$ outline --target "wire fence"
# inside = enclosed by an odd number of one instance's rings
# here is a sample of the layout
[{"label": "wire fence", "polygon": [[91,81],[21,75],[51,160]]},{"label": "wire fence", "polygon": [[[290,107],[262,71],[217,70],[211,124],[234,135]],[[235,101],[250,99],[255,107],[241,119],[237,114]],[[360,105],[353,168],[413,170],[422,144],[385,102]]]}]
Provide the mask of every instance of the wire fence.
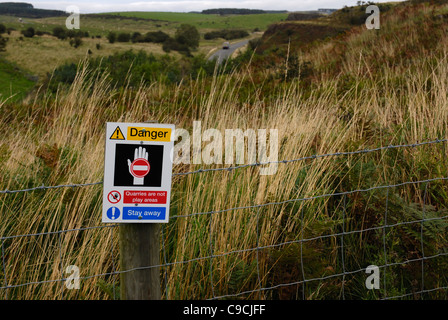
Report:
[{"label": "wire fence", "polygon": [[[179,219],[186,219],[203,216],[209,217],[211,226],[212,217],[219,214],[249,210],[256,213],[257,222],[256,231],[256,245],[245,248],[235,248],[226,252],[214,253],[213,248],[212,233],[210,227],[210,253],[190,259],[168,262],[165,226],[163,224],[161,235],[162,243],[161,256],[164,263],[126,270],[117,270],[114,263],[111,272],[80,276],[78,280],[116,276],[124,273],[153,268],[163,269],[165,292],[169,292],[167,277],[171,267],[182,266],[207,260],[209,267],[209,291],[211,295],[205,298],[212,300],[245,297],[270,298],[264,293],[285,289],[295,292],[295,297],[305,299],[314,297],[305,291],[307,286],[313,284],[324,288],[326,281],[338,279],[337,290],[340,299],[357,297],[349,287],[353,281],[363,281],[368,277],[366,265],[353,268],[354,263],[348,261],[353,258],[351,252],[355,237],[367,237],[374,233],[382,243],[377,243],[379,255],[375,266],[381,273],[381,295],[372,290],[372,299],[390,299],[423,298],[425,294],[445,291],[448,287],[448,280],[442,276],[435,281],[430,279],[431,288],[425,281],[433,274],[427,275],[428,269],[425,265],[435,262],[442,267],[448,266],[448,248],[445,244],[438,246],[439,251],[429,250],[425,235],[429,231],[439,232],[440,241],[446,240],[442,231],[448,231],[448,211],[443,210],[427,213],[429,186],[436,183],[438,188],[446,186],[447,177],[441,176],[422,180],[408,181],[397,183],[289,199],[258,204],[174,215],[170,217],[170,223]],[[0,265],[3,273],[3,283],[0,288],[5,299],[14,298],[8,295],[9,290],[34,285],[53,283],[61,283],[61,297],[64,298],[63,284],[68,280],[62,267],[61,236],[66,233],[116,229],[119,224],[107,224],[96,226],[53,231],[11,235],[2,235],[0,239],[2,256]],[[41,237],[42,236],[58,236],[59,258],[61,263],[59,277],[21,283],[13,283],[13,275],[8,273],[9,259],[5,246],[6,242],[21,238]],[[237,254],[255,254],[255,279],[251,288],[223,294],[217,293],[214,275],[213,260]],[[263,208],[287,204],[300,205],[293,208],[300,211],[300,230],[293,240],[286,240],[265,245],[260,244],[261,233],[258,222]],[[352,218],[348,213],[348,196],[379,191],[385,192],[384,205],[385,209],[382,217],[374,217],[382,224],[356,229],[350,229]],[[181,177],[212,172],[228,172],[275,163],[285,165],[302,161],[370,153],[392,149],[413,148],[446,143],[448,139],[437,139],[430,141],[388,146],[370,149],[314,155],[293,159],[218,168],[211,168],[172,174]],[[308,232],[304,217],[307,202],[321,199],[334,199],[340,211],[336,228],[330,227],[321,234],[313,236],[313,232]],[[397,208],[391,208],[391,194],[394,190],[406,186],[414,186],[424,190],[420,213],[407,221],[398,221],[394,215]],[[316,275],[306,263],[316,266],[316,261],[310,261],[308,250],[313,242],[328,241],[336,243],[338,268]],[[266,254],[263,261],[274,261],[262,275],[261,256],[265,250],[294,248],[297,255],[293,265],[286,263],[281,271],[286,274],[290,273],[289,277],[278,277],[267,282],[266,276],[282,258],[281,256],[266,260]],[[391,234],[394,229],[399,229],[397,234],[402,237],[411,232],[418,241],[413,242],[414,247],[405,249],[412,253],[403,259],[388,252],[391,245]],[[52,189],[93,187],[103,185],[100,181],[92,183],[43,186],[13,190],[0,190],[0,194],[13,194]],[[391,283],[401,280],[393,278],[398,274],[392,269],[409,270],[412,265],[410,278],[415,277],[411,292],[397,291]],[[113,286],[113,298],[117,298],[117,287],[114,279]],[[112,243],[110,254],[114,262],[114,248]],[[275,298],[282,297],[280,292]],[[396,245],[392,238],[392,247]],[[307,232],[312,235],[306,237]],[[289,265],[293,271],[288,270]],[[412,229],[402,229],[408,227]]]}]

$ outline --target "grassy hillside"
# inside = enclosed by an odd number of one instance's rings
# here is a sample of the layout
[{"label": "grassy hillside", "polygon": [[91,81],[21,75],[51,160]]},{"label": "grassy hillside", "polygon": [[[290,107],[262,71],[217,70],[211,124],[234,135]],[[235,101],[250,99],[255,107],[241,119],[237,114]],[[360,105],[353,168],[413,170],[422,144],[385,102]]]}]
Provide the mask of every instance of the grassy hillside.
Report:
[{"label": "grassy hillside", "polygon": [[[274,57],[279,52],[289,51],[294,52],[306,49],[311,46],[312,50],[316,47],[311,45],[314,42],[324,41],[338,36],[355,27],[363,26],[367,18],[370,14],[366,13],[367,4],[364,5],[345,7],[329,15],[324,15],[314,14],[309,15],[305,14],[296,14],[296,19],[292,13],[286,21],[284,21],[270,24],[257,44],[257,51],[260,53],[275,51]],[[403,3],[398,2],[378,3],[382,18],[389,13],[388,12],[394,8],[403,6]],[[408,7],[407,1],[404,6]]]},{"label": "grassy hillside", "polygon": [[[75,48],[70,45],[69,40],[60,40],[50,35],[36,36],[32,38],[24,38],[19,32],[15,31],[9,37],[6,53],[1,54],[7,59],[36,75],[42,79],[49,73],[59,66],[66,63],[78,63],[79,61],[88,57],[92,58],[108,56],[118,52],[123,52],[129,50],[142,51],[159,55],[164,55],[161,45],[150,43],[118,43],[110,44],[105,37],[92,39],[91,37],[83,38],[81,47]],[[180,54],[173,53],[174,57]]]},{"label": "grassy hillside", "polygon": [[[446,31],[448,5],[410,5],[406,3],[383,14],[380,30],[367,30],[361,25],[335,38],[310,43],[306,46],[287,51],[271,49],[251,56],[251,64],[230,73],[201,76],[174,84],[150,80],[138,86],[114,87],[106,76],[89,77],[90,70],[81,68],[73,84],[60,87],[56,93],[44,92],[26,101],[2,105],[0,116],[0,190],[12,190],[43,185],[93,182],[102,181],[104,154],[104,122],[109,121],[141,122],[150,119],[192,131],[193,121],[201,120],[204,129],[212,128],[224,133],[227,128],[278,129],[280,145],[278,159],[296,159],[313,155],[350,151],[448,138],[447,65],[448,37]],[[161,261],[171,264],[161,269],[163,296],[168,299],[202,299],[229,294],[244,299],[374,299],[405,295],[404,299],[446,299],[448,238],[446,217],[448,210],[448,184],[441,180],[423,184],[412,184],[352,193],[345,196],[312,198],[316,196],[448,176],[447,149],[444,143],[409,148],[400,148],[335,157],[325,157],[279,165],[276,175],[260,176],[257,167],[174,177],[173,183],[171,221],[163,227]],[[116,271],[118,264],[118,229],[92,229],[50,235],[8,239],[3,242],[6,269],[0,268],[0,279],[7,278],[10,285],[31,284],[8,289],[8,297],[15,299],[71,299],[112,299],[111,289],[119,284],[119,276],[93,276]],[[0,195],[0,236],[54,231],[101,225],[101,185]],[[80,290],[64,290],[60,282],[32,283],[61,277],[61,266],[77,264],[83,277]],[[379,290],[366,290],[364,272],[354,272],[371,265],[386,265]],[[184,165],[174,165],[175,173],[225,165]],[[342,245],[341,236],[329,236],[345,232]],[[287,201],[309,197],[308,201]],[[0,297],[6,297],[6,290],[0,291]],[[217,211],[213,214],[190,214]],[[308,281],[302,285],[303,273]],[[244,209],[219,211],[238,207]]]},{"label": "grassy hillside", "polygon": [[6,99],[10,99],[13,101],[20,101],[31,89],[35,83],[30,76],[25,75],[19,68],[1,58],[0,59],[0,103]]},{"label": "grassy hillside", "polygon": [[308,22],[288,22],[278,23],[270,25],[263,35],[257,47],[257,52],[262,53],[265,51],[269,51],[288,50],[288,46],[291,52],[297,52],[299,49],[309,45],[316,41],[322,40],[335,37],[349,30],[349,27],[345,26],[335,26],[330,23],[313,20]]},{"label": "grassy hillside", "polygon": [[[244,29],[250,32],[257,28],[263,30],[269,23],[283,19],[285,14],[273,14],[251,15],[245,18],[240,16],[230,16],[232,17],[187,13],[177,13],[155,12],[153,13],[129,13],[90,15],[81,15],[81,31],[89,33],[89,37],[83,38],[81,46],[74,48],[69,43],[70,39],[60,40],[51,35],[55,26],[65,28],[65,17],[53,17],[38,19],[25,18],[21,23],[16,17],[8,16],[0,16],[0,22],[8,28],[14,29],[9,36],[10,40],[7,45],[6,53],[1,53],[3,57],[42,79],[49,73],[62,64],[69,63],[78,63],[82,58],[89,57],[94,58],[99,56],[106,57],[116,53],[131,50],[163,55],[162,44],[147,43],[117,42],[110,44],[106,37],[110,32],[131,34],[137,32],[144,34],[148,32],[161,31],[173,37],[176,30],[182,23],[190,23],[197,27],[201,35],[199,47],[194,53],[195,55],[208,54],[213,50],[222,45],[223,39],[205,40],[203,35],[208,31],[218,29]],[[32,38],[23,37],[20,31],[32,27],[37,31],[49,33],[50,35],[36,36]],[[181,55],[171,50],[170,55],[177,57]],[[251,34],[249,39],[257,35]]]}]

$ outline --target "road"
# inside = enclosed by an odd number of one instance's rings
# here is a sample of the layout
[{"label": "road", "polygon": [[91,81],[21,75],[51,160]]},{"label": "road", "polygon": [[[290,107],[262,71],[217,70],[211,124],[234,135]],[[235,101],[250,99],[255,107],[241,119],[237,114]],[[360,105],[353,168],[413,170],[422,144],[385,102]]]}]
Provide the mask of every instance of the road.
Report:
[{"label": "road", "polygon": [[217,62],[220,63],[226,59],[236,50],[241,47],[245,45],[250,41],[248,39],[242,41],[231,44],[230,43],[229,49],[223,49],[221,48],[210,56],[208,59],[209,60],[217,59]]}]

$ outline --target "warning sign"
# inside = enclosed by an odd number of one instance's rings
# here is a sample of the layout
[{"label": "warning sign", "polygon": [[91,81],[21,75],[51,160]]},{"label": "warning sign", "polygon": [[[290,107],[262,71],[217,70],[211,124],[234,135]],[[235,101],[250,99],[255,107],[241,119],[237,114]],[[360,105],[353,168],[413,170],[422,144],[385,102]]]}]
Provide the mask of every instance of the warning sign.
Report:
[{"label": "warning sign", "polygon": [[165,204],[167,200],[167,192],[165,191],[156,192],[154,191],[126,191],[125,190],[124,195],[123,203],[130,204],[139,203],[143,204],[144,203],[152,203]]},{"label": "warning sign", "polygon": [[134,142],[132,144],[118,143],[115,144],[114,182],[114,186],[136,186],[157,187],[161,187],[162,181],[163,162],[164,154],[164,145],[151,145],[147,144],[143,146]]},{"label": "warning sign", "polygon": [[107,198],[109,202],[113,204],[118,203],[121,199],[121,194],[117,191],[114,190],[114,191],[109,192],[108,196]]},{"label": "warning sign", "polygon": [[171,128],[155,128],[133,127],[128,127],[128,132],[127,130],[129,140],[146,141],[163,141],[167,142],[170,141],[171,133]]},{"label": "warning sign", "polygon": [[114,131],[110,137],[111,140],[125,140],[125,138],[119,126],[117,126],[117,127]]},{"label": "warning sign", "polygon": [[103,199],[103,222],[144,223],[169,222],[169,202],[171,189],[172,169],[171,153],[174,147],[174,125],[135,123],[107,123],[106,130],[106,140]]}]

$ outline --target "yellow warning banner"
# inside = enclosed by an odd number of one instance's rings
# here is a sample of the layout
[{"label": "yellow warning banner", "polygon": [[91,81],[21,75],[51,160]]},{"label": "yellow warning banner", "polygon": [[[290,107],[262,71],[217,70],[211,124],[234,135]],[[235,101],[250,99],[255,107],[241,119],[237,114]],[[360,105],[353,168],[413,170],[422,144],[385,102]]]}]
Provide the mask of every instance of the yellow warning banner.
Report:
[{"label": "yellow warning banner", "polygon": [[156,141],[167,142],[171,141],[171,128],[154,128],[132,127],[128,127],[127,134],[127,140],[146,141]]}]

